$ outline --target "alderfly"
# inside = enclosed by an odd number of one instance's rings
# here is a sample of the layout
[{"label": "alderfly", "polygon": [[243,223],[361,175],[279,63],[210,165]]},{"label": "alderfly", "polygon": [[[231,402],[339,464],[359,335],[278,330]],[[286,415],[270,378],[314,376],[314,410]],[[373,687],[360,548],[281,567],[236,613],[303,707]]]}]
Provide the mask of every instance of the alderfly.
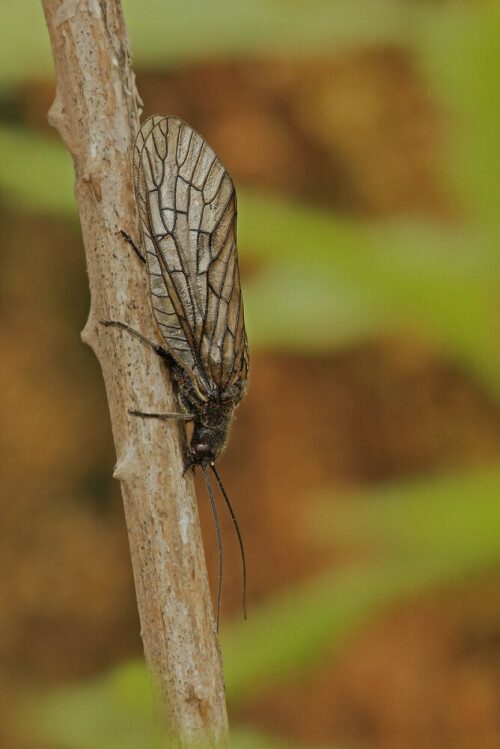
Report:
[{"label": "alderfly", "polygon": [[141,254],[127,234],[121,232],[147,267],[152,307],[157,329],[166,347],[156,344],[119,321],[102,320],[103,325],[120,326],[150,345],[169,365],[177,383],[182,413],[164,414],[129,411],[135,416],[162,419],[179,419],[193,422],[193,430],[185,468],[200,466],[204,474],[216,526],[219,552],[219,577],[217,603],[217,627],[219,623],[222,570],[222,546],[215,503],[207,469],[211,468],[230,512],[239,541],[243,567],[243,607],[245,616],[246,569],[242,540],[236,519],[216,468],[216,461],[226,446],[235,408],[246,392],[249,363],[248,344],[245,329],[236,242],[236,194],[231,178],[217,155],[197,132],[177,117],[154,115],[142,125],[135,142],[133,168],[135,192],[145,255]]}]

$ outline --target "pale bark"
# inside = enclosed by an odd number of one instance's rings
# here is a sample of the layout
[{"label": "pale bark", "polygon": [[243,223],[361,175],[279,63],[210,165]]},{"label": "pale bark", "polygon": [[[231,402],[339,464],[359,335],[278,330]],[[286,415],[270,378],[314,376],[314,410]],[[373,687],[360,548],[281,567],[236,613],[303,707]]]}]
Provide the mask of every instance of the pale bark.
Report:
[{"label": "pale bark", "polygon": [[[119,0],[42,0],[50,34],[57,78],[57,94],[48,119],[59,131],[73,158],[76,176],[75,191],[80,215],[92,299],[89,319],[81,337],[92,347],[101,364],[107,393],[118,460],[114,475],[121,481],[146,661],[154,682],[161,720],[169,736],[168,747],[217,746],[225,744],[228,731],[221,657],[216,634],[191,473],[183,477],[185,427],[177,422],[135,418],[127,413],[129,408],[166,412],[178,411],[164,364],[148,346],[120,329],[100,326],[99,319],[119,319],[152,339],[156,338],[144,268],[117,231],[123,229],[138,241],[139,233],[132,185],[131,158],[133,141],[138,128],[138,97],[130,62],[129,41]],[[165,31],[168,44],[168,18],[165,12]]]}]

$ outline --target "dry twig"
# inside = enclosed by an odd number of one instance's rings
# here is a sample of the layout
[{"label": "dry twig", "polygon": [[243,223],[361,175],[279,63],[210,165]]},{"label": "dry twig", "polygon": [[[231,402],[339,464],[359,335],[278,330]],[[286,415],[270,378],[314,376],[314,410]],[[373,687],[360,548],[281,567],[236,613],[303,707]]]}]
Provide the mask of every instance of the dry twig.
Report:
[{"label": "dry twig", "polygon": [[129,42],[119,0],[42,0],[52,45],[57,79],[57,94],[48,119],[59,131],[73,158],[76,177],[75,190],[81,221],[92,299],[90,315],[82,337],[92,347],[101,364],[107,392],[118,459],[114,476],[121,481],[146,660],[154,681],[161,717],[169,736],[169,747],[220,746],[227,741],[227,720],[221,658],[215,630],[192,478],[183,476],[184,427],[174,421],[142,420],[127,415],[130,407],[167,412],[177,410],[165,367],[152,351],[135,338],[98,324],[101,318],[120,320],[155,338],[144,269],[118,234],[121,228],[138,239],[136,210],[132,187],[131,158],[133,140],[138,128],[138,98],[130,62]]}]

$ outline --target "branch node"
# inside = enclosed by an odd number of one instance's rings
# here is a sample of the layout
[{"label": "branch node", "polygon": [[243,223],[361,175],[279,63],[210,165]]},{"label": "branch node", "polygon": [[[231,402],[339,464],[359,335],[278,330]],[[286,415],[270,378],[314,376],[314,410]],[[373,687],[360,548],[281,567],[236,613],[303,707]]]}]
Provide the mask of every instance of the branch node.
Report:
[{"label": "branch node", "polygon": [[141,463],[139,459],[134,444],[130,440],[124,451],[118,458],[113,474],[113,478],[127,483],[141,472]]}]

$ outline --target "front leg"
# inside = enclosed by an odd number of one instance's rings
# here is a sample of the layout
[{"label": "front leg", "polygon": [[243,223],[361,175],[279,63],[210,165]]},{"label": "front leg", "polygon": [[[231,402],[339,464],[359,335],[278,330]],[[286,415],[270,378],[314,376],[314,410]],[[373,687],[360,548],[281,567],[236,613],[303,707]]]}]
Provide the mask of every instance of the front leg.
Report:
[{"label": "front leg", "polygon": [[186,458],[186,461],[183,472],[183,476],[187,473],[190,468],[194,469],[193,470],[193,474],[195,471],[196,467],[200,466],[200,464],[199,460],[190,453],[189,452]]},{"label": "front leg", "polygon": [[[176,419],[188,422],[194,421],[196,418],[196,414],[183,413],[172,413],[168,414],[148,413],[137,410],[129,409],[128,412],[131,415],[146,418],[154,418],[162,420]],[[199,462],[189,454],[188,454],[183,472],[183,477],[191,466],[195,467]]]}]

